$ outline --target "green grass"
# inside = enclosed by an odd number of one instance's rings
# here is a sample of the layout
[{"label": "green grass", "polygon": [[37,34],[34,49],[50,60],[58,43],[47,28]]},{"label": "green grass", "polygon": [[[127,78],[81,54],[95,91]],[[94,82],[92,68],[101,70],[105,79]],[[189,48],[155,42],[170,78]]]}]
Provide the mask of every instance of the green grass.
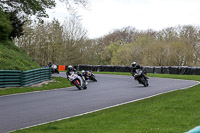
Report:
[{"label": "green grass", "polygon": [[19,93],[23,93],[37,91],[48,90],[60,88],[63,88],[72,86],[69,81],[65,78],[59,77],[54,77],[52,78],[56,80],[53,82],[47,83],[49,84],[44,84],[40,87],[18,87],[12,88],[0,89],[0,96],[3,95],[15,94]]},{"label": "green grass", "polygon": [[27,56],[25,52],[20,49],[11,42],[10,41],[6,41],[4,42],[0,42],[0,70],[29,70],[39,68],[41,67],[34,61],[29,57]]},{"label": "green grass", "polygon": [[[50,133],[87,133],[182,133],[187,131],[196,126],[200,125],[200,84],[189,89],[176,91],[143,100],[100,111],[81,116],[71,118],[60,121],[54,122],[47,124],[26,129],[15,131],[17,133],[41,133],[45,132]],[[184,79],[195,80],[200,81],[199,76],[185,75],[173,75],[151,74],[147,74],[152,77],[175,78],[179,78]]]}]

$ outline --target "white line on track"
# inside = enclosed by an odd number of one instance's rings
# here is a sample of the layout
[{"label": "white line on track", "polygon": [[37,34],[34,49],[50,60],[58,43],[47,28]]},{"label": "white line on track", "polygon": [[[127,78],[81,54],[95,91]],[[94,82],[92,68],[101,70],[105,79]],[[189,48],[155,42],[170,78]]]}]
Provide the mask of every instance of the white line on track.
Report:
[{"label": "white line on track", "polygon": [[45,90],[36,91],[30,92],[19,93],[15,94],[4,95],[0,96],[0,98],[3,97],[15,96],[20,95],[30,94],[39,93],[51,91],[60,90],[68,88],[73,88],[74,86],[70,87],[62,88],[55,89]]}]

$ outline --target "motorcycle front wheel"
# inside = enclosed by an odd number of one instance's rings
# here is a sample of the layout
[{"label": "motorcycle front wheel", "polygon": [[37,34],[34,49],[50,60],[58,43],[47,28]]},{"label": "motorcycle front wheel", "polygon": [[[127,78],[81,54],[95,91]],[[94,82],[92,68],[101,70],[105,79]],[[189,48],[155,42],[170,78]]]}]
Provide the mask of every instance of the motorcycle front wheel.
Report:
[{"label": "motorcycle front wheel", "polygon": [[144,79],[144,77],[140,78],[137,79],[140,84],[141,82],[141,84],[145,86],[143,87],[147,87],[149,84],[148,85],[148,80]]},{"label": "motorcycle front wheel", "polygon": [[87,89],[86,83],[83,84],[83,89]]},{"label": "motorcycle front wheel", "polygon": [[74,85],[79,89],[77,90],[82,90],[82,86],[81,88],[80,83],[78,80],[75,80],[73,81]]},{"label": "motorcycle front wheel", "polygon": [[92,75],[91,78],[91,80],[95,81],[96,83],[97,81],[94,75]]},{"label": "motorcycle front wheel", "polygon": [[145,86],[143,87],[148,87],[149,83],[148,85],[148,80],[143,77],[142,80],[142,84]]}]

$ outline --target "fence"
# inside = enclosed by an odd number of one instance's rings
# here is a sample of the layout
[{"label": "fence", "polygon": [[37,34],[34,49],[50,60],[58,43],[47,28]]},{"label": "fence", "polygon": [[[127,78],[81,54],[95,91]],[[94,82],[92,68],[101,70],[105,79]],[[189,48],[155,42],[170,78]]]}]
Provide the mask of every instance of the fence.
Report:
[{"label": "fence", "polygon": [[51,68],[38,68],[40,69],[35,69],[26,71],[12,70],[0,70],[0,88],[11,87],[12,87],[29,86],[38,83],[48,80],[52,79],[51,78]]},{"label": "fence", "polygon": [[[148,73],[152,73],[169,74],[174,74],[191,75],[200,75],[200,67],[181,66],[143,66],[144,70]],[[78,65],[78,70],[89,70],[103,72],[131,72],[131,66],[119,66],[103,65]]]}]

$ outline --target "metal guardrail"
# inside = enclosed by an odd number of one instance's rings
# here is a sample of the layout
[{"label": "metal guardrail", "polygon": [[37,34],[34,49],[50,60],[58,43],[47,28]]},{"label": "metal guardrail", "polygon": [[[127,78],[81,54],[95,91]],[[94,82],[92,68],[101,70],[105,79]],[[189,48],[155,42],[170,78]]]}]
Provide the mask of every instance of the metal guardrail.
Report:
[{"label": "metal guardrail", "polygon": [[51,75],[52,71],[51,68],[47,67],[49,68],[42,68],[25,71],[15,70],[0,70],[0,88],[11,87],[23,87],[32,85],[38,83],[48,80],[51,80]]},{"label": "metal guardrail", "polygon": [[[167,74],[172,74],[189,75],[200,75],[200,67],[184,66],[143,66],[144,70],[148,73],[152,73]],[[79,71],[84,70],[89,70],[103,72],[131,72],[132,67],[130,66],[120,66],[104,65],[78,65],[78,69]]]}]

